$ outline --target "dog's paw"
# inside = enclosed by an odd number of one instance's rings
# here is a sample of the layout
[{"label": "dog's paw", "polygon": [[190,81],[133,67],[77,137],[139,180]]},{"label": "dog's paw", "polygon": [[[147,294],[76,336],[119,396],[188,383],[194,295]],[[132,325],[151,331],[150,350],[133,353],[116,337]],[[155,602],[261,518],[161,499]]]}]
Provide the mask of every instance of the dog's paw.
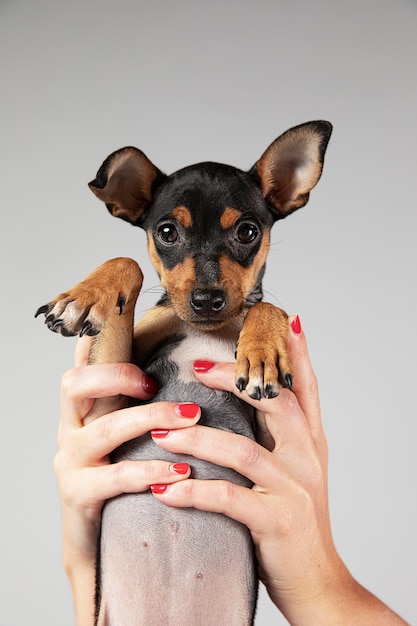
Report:
[{"label": "dog's paw", "polygon": [[284,311],[267,303],[258,303],[248,311],[239,339],[236,356],[236,385],[240,391],[246,390],[249,396],[257,400],[276,397],[283,386],[291,389],[293,380],[292,367],[287,348],[288,324],[288,316]]},{"label": "dog's paw", "polygon": [[122,314],[125,301],[123,296],[119,296],[111,302],[105,293],[98,294],[96,290],[81,283],[67,292],[61,294],[47,304],[42,306],[36,311],[35,316],[45,315],[45,323],[50,330],[64,336],[87,335],[93,336],[99,333],[110,315],[118,312]]},{"label": "dog's paw", "polygon": [[87,278],[68,291],[61,294],[47,304],[42,306],[36,311],[35,316],[45,315],[45,323],[50,330],[66,336],[82,335],[97,335],[111,316],[122,314],[125,309],[132,310],[142,284],[143,277],[140,268],[133,260],[121,258],[109,260],[91,273]]}]

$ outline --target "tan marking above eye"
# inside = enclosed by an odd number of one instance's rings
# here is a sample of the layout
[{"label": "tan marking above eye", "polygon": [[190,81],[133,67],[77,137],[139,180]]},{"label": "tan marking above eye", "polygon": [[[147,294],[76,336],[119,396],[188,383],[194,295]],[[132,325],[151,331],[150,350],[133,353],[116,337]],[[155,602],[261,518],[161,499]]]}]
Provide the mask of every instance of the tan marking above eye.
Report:
[{"label": "tan marking above eye", "polygon": [[222,214],[220,218],[220,224],[223,229],[228,229],[232,227],[238,220],[242,216],[242,212],[236,209],[231,207],[227,207]]},{"label": "tan marking above eye", "polygon": [[172,212],[172,216],[181,224],[186,228],[191,227],[193,222],[191,213],[187,207],[181,205],[175,208]]}]

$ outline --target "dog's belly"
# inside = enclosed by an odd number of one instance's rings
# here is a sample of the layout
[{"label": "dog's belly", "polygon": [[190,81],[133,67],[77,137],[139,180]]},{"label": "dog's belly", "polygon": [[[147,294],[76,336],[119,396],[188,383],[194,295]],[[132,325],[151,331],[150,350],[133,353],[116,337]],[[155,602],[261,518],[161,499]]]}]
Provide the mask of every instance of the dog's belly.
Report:
[{"label": "dog's belly", "polygon": [[[257,580],[251,537],[246,527],[223,515],[190,509],[174,509],[161,503],[149,492],[123,495],[108,501],[103,512],[100,563],[100,583],[101,595],[99,624],[115,626],[222,626],[244,626],[252,623],[256,604]],[[192,372],[192,361],[196,358],[219,359],[218,344],[214,353],[209,345],[200,353],[188,346],[189,337],[171,346],[169,357],[163,349],[145,368],[148,374],[153,376],[160,382],[160,391],[154,400],[190,401],[197,402],[203,408],[200,423],[237,432],[253,438],[253,410],[233,395],[211,390],[195,382]],[[232,470],[190,457],[166,452],[154,443],[150,436],[146,435],[127,443],[115,452],[114,460],[128,459],[163,459],[172,462],[188,462],[192,469],[192,477],[229,480],[250,487],[249,481]],[[231,360],[230,347],[222,344]],[[189,349],[191,359],[184,358]]]}]

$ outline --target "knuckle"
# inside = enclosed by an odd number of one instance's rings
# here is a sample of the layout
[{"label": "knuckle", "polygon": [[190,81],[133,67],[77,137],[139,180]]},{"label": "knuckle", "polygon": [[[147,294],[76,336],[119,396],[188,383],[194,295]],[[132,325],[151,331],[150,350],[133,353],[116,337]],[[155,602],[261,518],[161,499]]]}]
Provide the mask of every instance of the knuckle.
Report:
[{"label": "knuckle", "polygon": [[313,375],[312,373],[312,378],[307,388],[310,397],[313,398],[317,397],[319,393],[319,387],[317,378],[314,373]]},{"label": "knuckle", "polygon": [[144,465],[145,482],[150,485],[157,482],[165,477],[165,473],[161,466],[161,462],[157,461],[147,461]]},{"label": "knuckle", "polygon": [[108,413],[96,421],[97,427],[97,433],[96,435],[99,441],[104,443],[113,441],[114,437],[115,427],[115,423],[117,416],[113,413]]},{"label": "knuckle", "polygon": [[132,471],[131,470],[131,462],[127,460],[122,460],[112,465],[113,470],[116,484],[124,488],[131,482]]},{"label": "knuckle", "polygon": [[61,382],[60,389],[61,387],[61,393],[66,396],[71,396],[73,392],[74,388],[77,384],[77,372],[75,368],[68,370],[62,375]]},{"label": "knuckle", "polygon": [[124,362],[126,363],[118,363],[115,372],[117,382],[121,389],[124,389],[131,386],[136,381],[137,373],[137,368],[133,364]]},{"label": "knuckle", "polygon": [[299,404],[295,394],[286,389],[282,389],[279,396],[277,400],[280,404],[282,408],[282,412],[286,415],[291,416],[298,414],[300,410]]},{"label": "knuckle", "polygon": [[248,467],[256,465],[259,461],[260,457],[260,450],[258,444],[246,437],[242,437],[237,453],[241,464],[244,467]]},{"label": "knuckle", "polygon": [[233,483],[224,480],[221,484],[221,488],[219,496],[220,503],[225,503],[229,507],[232,505],[235,498],[236,493],[236,489]]}]

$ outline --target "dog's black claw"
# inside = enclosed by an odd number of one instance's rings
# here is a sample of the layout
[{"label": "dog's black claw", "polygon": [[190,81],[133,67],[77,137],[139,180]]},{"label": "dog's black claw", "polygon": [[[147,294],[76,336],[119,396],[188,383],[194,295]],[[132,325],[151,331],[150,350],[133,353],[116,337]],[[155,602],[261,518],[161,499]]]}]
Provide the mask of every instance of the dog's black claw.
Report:
[{"label": "dog's black claw", "polygon": [[247,382],[245,378],[244,377],[240,377],[236,382],[236,386],[241,393],[245,388],[247,383]]},{"label": "dog's black claw", "polygon": [[66,337],[70,337],[74,336],[74,333],[70,331],[66,328],[64,324],[60,327],[60,332],[62,336]]},{"label": "dog's black claw", "polygon": [[267,399],[271,399],[278,396],[279,394],[279,390],[273,385],[269,383],[265,386],[264,393],[264,397]]},{"label": "dog's black claw", "polygon": [[46,318],[45,322],[49,330],[53,332],[61,332],[62,327],[64,323],[64,321],[60,318],[56,319],[51,315]]},{"label": "dog's black claw", "polygon": [[126,303],[126,299],[124,296],[120,296],[118,303],[119,311],[119,315],[122,315],[124,307]]},{"label": "dog's black claw", "polygon": [[260,401],[262,397],[261,388],[258,386],[256,386],[253,392],[249,394],[250,397],[256,400]]},{"label": "dog's black claw", "polygon": [[284,377],[286,384],[287,388],[291,390],[292,389],[293,381],[293,377],[291,373],[286,373]]},{"label": "dog's black claw", "polygon": [[85,336],[83,335],[94,336],[96,335],[100,332],[92,325],[94,324],[90,321],[85,321],[83,325],[79,334],[80,337]]},{"label": "dog's black claw", "polygon": [[51,310],[51,306],[49,303],[38,308],[36,312],[35,313],[34,317],[37,318],[39,315],[44,314],[46,315]]}]

